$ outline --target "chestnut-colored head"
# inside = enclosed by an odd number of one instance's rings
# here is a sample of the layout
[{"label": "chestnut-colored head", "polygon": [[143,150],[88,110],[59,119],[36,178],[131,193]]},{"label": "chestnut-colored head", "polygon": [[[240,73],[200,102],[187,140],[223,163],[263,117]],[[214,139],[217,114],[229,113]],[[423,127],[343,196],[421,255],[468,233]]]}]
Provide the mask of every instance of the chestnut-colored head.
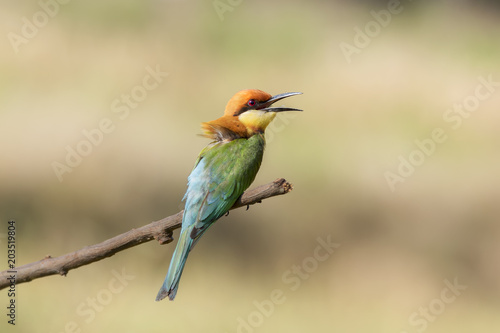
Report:
[{"label": "chestnut-colored head", "polygon": [[280,94],[273,96],[263,91],[255,89],[243,90],[235,94],[228,102],[225,109],[224,116],[213,121],[201,124],[206,136],[218,140],[231,140],[239,137],[243,138],[247,138],[257,133],[263,133],[268,125],[275,117],[277,112],[290,111],[303,111],[298,109],[282,107],[271,107],[272,104],[284,98],[302,93],[297,92]]},{"label": "chestnut-colored head", "polygon": [[240,91],[233,96],[229,101],[226,106],[225,110],[224,115],[229,116],[236,116],[248,110],[255,109],[256,105],[260,103],[264,102],[272,98],[272,95],[260,90],[256,89],[248,89]]}]

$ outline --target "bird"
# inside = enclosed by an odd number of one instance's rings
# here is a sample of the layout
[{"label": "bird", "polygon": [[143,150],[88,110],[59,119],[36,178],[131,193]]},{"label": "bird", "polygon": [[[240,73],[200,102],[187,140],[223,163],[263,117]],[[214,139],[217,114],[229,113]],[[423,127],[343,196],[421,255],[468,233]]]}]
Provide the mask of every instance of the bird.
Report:
[{"label": "bird", "polygon": [[299,92],[292,92],[284,93],[273,96],[261,90],[255,89],[247,89],[237,92],[227,103],[223,116],[215,120],[202,123],[203,136],[212,140],[200,153],[188,178],[187,190],[183,198],[185,205],[179,239],[172,257],[166,277],[156,297],[156,301],[160,301],[168,296],[171,301],[176,297],[180,279],[189,253],[193,247],[214,222],[227,213],[233,205],[254,180],[262,162],[265,145],[265,139],[264,135],[266,128],[276,116],[278,112],[303,110],[286,107],[271,107],[274,103],[291,96],[303,94]]}]

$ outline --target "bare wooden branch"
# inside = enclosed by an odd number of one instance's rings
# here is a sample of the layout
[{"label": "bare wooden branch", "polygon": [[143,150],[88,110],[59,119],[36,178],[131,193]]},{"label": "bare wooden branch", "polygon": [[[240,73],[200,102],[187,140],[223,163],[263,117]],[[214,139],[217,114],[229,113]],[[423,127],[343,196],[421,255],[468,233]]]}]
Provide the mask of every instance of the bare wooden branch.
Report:
[{"label": "bare wooden branch", "polygon": [[[39,261],[20,266],[15,268],[15,282],[17,284],[28,282],[32,280],[46,276],[58,274],[65,276],[69,270],[73,269],[104,259],[124,250],[152,240],[156,239],[162,244],[173,242],[172,231],[181,226],[183,210],[176,214],[129,231],[109,239],[101,243],[86,247],[71,253],[66,254],[55,258],[48,256]],[[282,178],[262,186],[246,191],[231,209],[233,209],[258,203],[267,198],[279,195],[285,194],[292,190],[292,185]],[[0,290],[7,287],[12,283],[9,279],[14,273],[8,270],[0,272]]]}]

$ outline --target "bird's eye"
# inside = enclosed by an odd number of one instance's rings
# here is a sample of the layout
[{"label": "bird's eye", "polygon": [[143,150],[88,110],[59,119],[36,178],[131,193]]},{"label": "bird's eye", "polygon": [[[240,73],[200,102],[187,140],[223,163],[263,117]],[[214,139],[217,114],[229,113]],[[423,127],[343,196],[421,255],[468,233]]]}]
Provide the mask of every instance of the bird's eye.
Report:
[{"label": "bird's eye", "polygon": [[247,104],[247,105],[252,107],[256,105],[256,101],[254,99],[250,99]]}]

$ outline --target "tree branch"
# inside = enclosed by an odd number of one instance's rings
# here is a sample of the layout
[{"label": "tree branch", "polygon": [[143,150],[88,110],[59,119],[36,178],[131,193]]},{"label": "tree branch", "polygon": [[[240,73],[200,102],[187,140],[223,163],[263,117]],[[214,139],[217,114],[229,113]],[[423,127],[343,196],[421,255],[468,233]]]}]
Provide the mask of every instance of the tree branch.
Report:
[{"label": "tree branch", "polygon": [[[73,269],[104,259],[124,250],[152,240],[157,239],[161,245],[173,242],[172,231],[181,226],[183,211],[176,214],[129,231],[109,239],[101,243],[85,247],[79,250],[55,258],[48,256],[39,261],[21,266],[15,268],[15,283],[18,284],[26,282],[46,276],[58,274],[65,276],[69,270]],[[245,192],[238,200],[231,209],[233,209],[258,203],[267,198],[279,195],[285,194],[292,190],[292,185],[282,178],[267,184]],[[0,273],[0,290],[5,288],[10,285],[9,277],[13,275],[12,271],[7,270]]]}]

